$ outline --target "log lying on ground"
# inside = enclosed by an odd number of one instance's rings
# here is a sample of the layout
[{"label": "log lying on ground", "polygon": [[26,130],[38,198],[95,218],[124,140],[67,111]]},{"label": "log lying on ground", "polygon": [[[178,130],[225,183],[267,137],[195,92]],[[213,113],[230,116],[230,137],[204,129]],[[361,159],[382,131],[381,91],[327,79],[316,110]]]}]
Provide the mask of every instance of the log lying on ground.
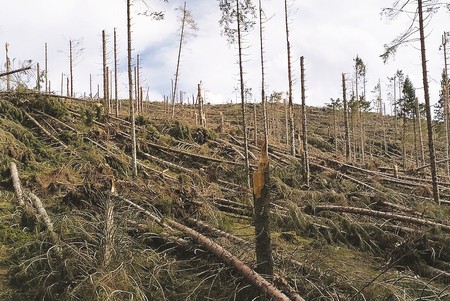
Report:
[{"label": "log lying on ground", "polygon": [[313,207],[308,207],[304,210],[308,213],[314,214],[322,211],[326,211],[343,212],[363,215],[396,220],[419,225],[423,225],[436,227],[446,232],[450,232],[450,225],[448,225],[424,219],[413,217],[386,212],[354,207],[341,206],[331,205],[320,205]]},{"label": "log lying on ground", "polygon": [[[34,193],[30,192],[24,192],[21,185],[16,164],[14,162],[10,162],[10,171],[13,184],[15,191],[16,196],[18,200],[20,206],[26,210],[30,210],[34,215],[44,223],[50,235],[52,243],[56,245],[59,241],[59,237],[54,230],[54,226],[43,205],[41,201]],[[25,195],[27,200],[25,203]],[[58,253],[60,250],[58,247]]]},{"label": "log lying on ground", "polygon": [[248,241],[221,230],[213,227],[201,221],[194,218],[188,217],[187,219],[188,223],[195,225],[195,226],[203,228],[208,231],[218,236],[223,237],[234,243],[239,245],[247,251],[253,251],[254,245]]},{"label": "log lying on ground", "polygon": [[23,192],[20,181],[16,164],[14,162],[10,162],[10,172],[13,185],[18,202],[21,207],[25,207],[25,203],[24,199]]},{"label": "log lying on ground", "polygon": [[194,230],[184,225],[172,220],[168,219],[163,220],[140,206],[128,200],[125,200],[128,204],[140,210],[157,222],[162,225],[171,227],[182,232],[192,238],[197,243],[215,255],[228,265],[240,273],[248,281],[273,300],[282,301],[288,301],[290,300],[284,293],[279,290],[272,284],[259,274],[252,269],[239,259],[221,246],[205,236]]}]

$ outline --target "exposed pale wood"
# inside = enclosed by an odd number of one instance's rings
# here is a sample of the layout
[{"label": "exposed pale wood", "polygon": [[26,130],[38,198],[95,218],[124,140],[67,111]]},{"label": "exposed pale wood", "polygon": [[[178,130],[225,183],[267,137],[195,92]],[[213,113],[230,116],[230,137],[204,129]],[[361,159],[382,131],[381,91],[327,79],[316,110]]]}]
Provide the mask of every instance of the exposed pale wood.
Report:
[{"label": "exposed pale wood", "polygon": [[10,162],[10,172],[13,185],[18,202],[21,207],[25,207],[25,203],[24,199],[23,192],[20,181],[16,164],[14,162]]}]

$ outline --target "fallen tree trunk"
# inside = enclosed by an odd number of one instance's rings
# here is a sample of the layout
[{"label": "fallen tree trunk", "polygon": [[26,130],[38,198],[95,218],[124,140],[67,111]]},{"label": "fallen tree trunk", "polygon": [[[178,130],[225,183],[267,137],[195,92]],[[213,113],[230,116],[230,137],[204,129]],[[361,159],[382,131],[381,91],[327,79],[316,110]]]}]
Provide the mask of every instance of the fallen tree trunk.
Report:
[{"label": "fallen tree trunk", "polygon": [[1,77],[17,73],[26,71],[31,69],[31,67],[25,67],[23,68],[22,68],[14,70],[8,72],[0,73],[0,77]]},{"label": "fallen tree trunk", "polygon": [[16,197],[20,206],[23,207],[25,207],[25,203],[23,195],[23,192],[20,181],[16,164],[14,162],[10,162],[10,172],[13,185],[15,192]]},{"label": "fallen tree trunk", "polygon": [[69,148],[62,142],[62,141],[52,134],[39,123],[36,119],[26,112],[22,110],[22,111],[28,119],[32,121],[43,133],[55,141],[59,144],[65,149]]},{"label": "fallen tree trunk", "polygon": [[147,215],[148,215],[156,222],[162,225],[171,227],[184,233],[190,237],[196,242],[219,258],[225,263],[240,273],[248,281],[273,300],[284,301],[288,301],[290,300],[284,293],[279,290],[272,284],[259,274],[252,269],[239,259],[228,251],[207,237],[188,227],[175,221],[168,219],[161,219],[133,202],[120,198],[125,201],[130,205],[140,210]]},{"label": "fallen tree trunk", "polygon": [[421,225],[431,226],[439,228],[444,231],[450,232],[450,225],[448,225],[424,219],[413,217],[386,212],[379,211],[368,209],[353,207],[340,206],[332,205],[320,205],[313,207],[307,208],[304,210],[308,213],[314,214],[322,211],[326,211],[343,212],[363,215],[391,219]]}]

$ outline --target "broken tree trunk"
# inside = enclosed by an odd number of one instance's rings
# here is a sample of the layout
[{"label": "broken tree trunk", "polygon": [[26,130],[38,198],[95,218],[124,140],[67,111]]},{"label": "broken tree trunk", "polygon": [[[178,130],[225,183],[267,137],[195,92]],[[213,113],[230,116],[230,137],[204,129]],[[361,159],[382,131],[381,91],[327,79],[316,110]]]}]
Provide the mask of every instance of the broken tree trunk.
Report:
[{"label": "broken tree trunk", "polygon": [[0,77],[7,76],[11,75],[12,74],[26,71],[31,69],[31,67],[26,67],[22,68],[14,70],[8,72],[0,73]]},{"label": "broken tree trunk", "polygon": [[21,185],[18,174],[18,172],[16,164],[14,162],[10,162],[10,172],[13,185],[18,202],[21,207],[25,207],[25,205],[22,188]]},{"label": "broken tree trunk", "polygon": [[257,263],[256,271],[271,277],[273,277],[273,263],[270,233],[270,193],[269,189],[270,185],[269,170],[269,159],[266,146],[267,141],[264,141],[264,145],[262,147],[262,151],[258,169],[253,172],[253,186],[254,208],[255,240],[255,247]]},{"label": "broken tree trunk", "polygon": [[148,215],[157,223],[166,227],[175,229],[180,231],[192,238],[196,242],[222,260],[226,264],[230,266],[237,271],[248,281],[273,300],[286,301],[290,300],[284,293],[279,290],[272,284],[227,250],[207,237],[188,227],[175,221],[168,219],[163,219],[146,210],[140,206],[128,200],[122,199],[130,205],[142,211],[147,215]]}]

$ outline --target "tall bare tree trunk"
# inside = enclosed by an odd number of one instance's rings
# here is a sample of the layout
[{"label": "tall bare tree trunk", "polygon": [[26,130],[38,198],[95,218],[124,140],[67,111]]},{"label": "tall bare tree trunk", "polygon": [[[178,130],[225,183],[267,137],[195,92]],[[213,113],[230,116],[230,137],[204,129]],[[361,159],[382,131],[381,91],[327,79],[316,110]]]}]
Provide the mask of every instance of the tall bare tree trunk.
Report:
[{"label": "tall bare tree trunk", "polygon": [[444,128],[445,136],[445,154],[446,174],[450,179],[450,165],[449,161],[450,155],[449,147],[450,139],[450,129],[449,131],[450,124],[449,115],[450,117],[449,102],[450,102],[449,95],[448,71],[447,58],[447,51],[448,33],[444,32],[442,39],[442,44],[444,51],[444,109],[444,120],[445,130]]},{"label": "tall bare tree trunk", "polygon": [[290,147],[290,134],[289,127],[290,129],[289,122],[289,111],[288,106],[287,99],[285,99],[283,100],[285,112],[285,131],[286,145],[289,149]]},{"label": "tall bare tree trunk", "polygon": [[[6,71],[8,74],[11,70],[11,64],[9,56],[9,44],[7,43],[5,43],[6,62]],[[9,74],[6,77],[6,82],[7,88],[6,86],[7,91],[10,91],[11,89],[11,78]]]},{"label": "tall bare tree trunk", "polygon": [[66,79],[66,87],[67,85],[66,89],[67,93],[67,97],[70,97],[70,80],[68,76]]},{"label": "tall bare tree trunk", "polygon": [[72,42],[70,39],[69,44],[69,57],[70,81],[70,97],[74,97],[73,90],[73,55]]},{"label": "tall bare tree trunk", "polygon": [[434,143],[433,136],[432,120],[431,109],[427,71],[426,50],[425,45],[424,22],[423,15],[422,0],[418,0],[419,27],[420,35],[421,52],[422,70],[424,92],[425,106],[427,122],[428,140],[429,151],[433,191],[433,195],[434,201],[440,205],[439,190],[438,191],[437,175],[436,160]]},{"label": "tall bare tree trunk", "polygon": [[[183,43],[185,26],[186,16],[186,0],[184,3],[181,30],[179,42],[179,46],[177,60],[177,64],[176,68],[174,86],[172,92],[172,103],[175,103],[175,97],[177,89],[178,83],[179,71],[181,56],[182,47]],[[174,110],[172,113],[172,118],[174,118]]]},{"label": "tall bare tree trunk", "polygon": [[107,84],[108,86],[107,73],[107,67],[106,63],[107,59],[106,55],[106,37],[105,30],[102,30],[102,52],[103,64],[103,94],[104,112],[105,116],[107,116],[111,110],[110,110],[109,106],[108,97]]},{"label": "tall bare tree trunk", "polygon": [[48,50],[47,43],[45,43],[45,92],[48,93],[50,92],[48,80]]},{"label": "tall bare tree trunk", "polygon": [[137,150],[136,140],[135,117],[135,113],[133,97],[133,85],[132,62],[132,52],[131,21],[131,14],[130,10],[131,6],[131,0],[127,0],[127,32],[128,50],[127,48],[128,55],[127,60],[128,58],[128,77],[129,93],[130,113],[131,123],[132,129],[131,127],[132,134],[131,132],[132,140],[132,166],[133,176],[137,177],[137,156],[136,152]]},{"label": "tall bare tree trunk", "polygon": [[245,171],[247,182],[247,186],[250,190],[251,186],[250,167],[249,160],[248,141],[248,137],[246,121],[245,91],[243,73],[242,47],[241,30],[241,26],[240,5],[239,1],[236,1],[237,11],[236,9],[237,17],[236,15],[237,20],[238,50],[239,71],[240,81],[241,104],[242,118],[242,123],[244,138],[244,147],[245,167]]},{"label": "tall bare tree trunk", "polygon": [[261,157],[258,169],[253,174],[253,186],[254,208],[255,240],[255,249],[257,261],[256,271],[273,278],[273,263],[271,242],[270,233],[270,195],[269,190],[270,184],[269,167],[268,146],[266,101],[265,94],[265,75],[264,64],[262,14],[261,0],[259,0],[260,34],[260,46],[261,68],[261,101],[263,106],[264,136]]},{"label": "tall bare tree trunk", "polygon": [[346,82],[345,75],[346,74],[342,73],[342,79],[343,99],[344,119],[345,140],[345,154],[347,162],[350,158],[350,139],[349,134],[348,113],[348,105],[346,95]]},{"label": "tall bare tree trunk", "polygon": [[118,68],[117,49],[117,37],[116,28],[114,28],[114,86],[115,92],[116,116],[117,117],[119,116],[120,108],[120,103],[118,97]]},{"label": "tall bare tree trunk", "polygon": [[293,100],[292,91],[293,93],[292,85],[292,81],[291,58],[291,47],[289,37],[288,9],[287,0],[285,0],[285,24],[287,49],[288,69],[288,76],[289,92],[288,99],[289,121],[289,127],[290,141],[289,139],[291,155],[295,156],[296,151],[295,142],[295,130],[294,121],[293,104]]},{"label": "tall bare tree trunk", "polygon": [[138,53],[137,57],[136,70],[136,92],[137,98],[136,96],[137,102],[137,110],[139,115],[142,115],[142,100],[140,96],[140,56]]},{"label": "tall bare tree trunk", "polygon": [[309,160],[308,146],[307,125],[306,103],[305,86],[305,77],[304,62],[304,58],[302,55],[300,59],[301,73],[301,89],[302,111],[302,131],[303,153],[303,167],[302,165],[303,172],[303,176],[306,186],[310,185],[309,181],[310,177]]},{"label": "tall bare tree trunk", "polygon": [[36,83],[36,87],[39,94],[41,92],[40,79],[41,81],[40,76],[40,66],[38,62],[37,65],[37,72]]}]

